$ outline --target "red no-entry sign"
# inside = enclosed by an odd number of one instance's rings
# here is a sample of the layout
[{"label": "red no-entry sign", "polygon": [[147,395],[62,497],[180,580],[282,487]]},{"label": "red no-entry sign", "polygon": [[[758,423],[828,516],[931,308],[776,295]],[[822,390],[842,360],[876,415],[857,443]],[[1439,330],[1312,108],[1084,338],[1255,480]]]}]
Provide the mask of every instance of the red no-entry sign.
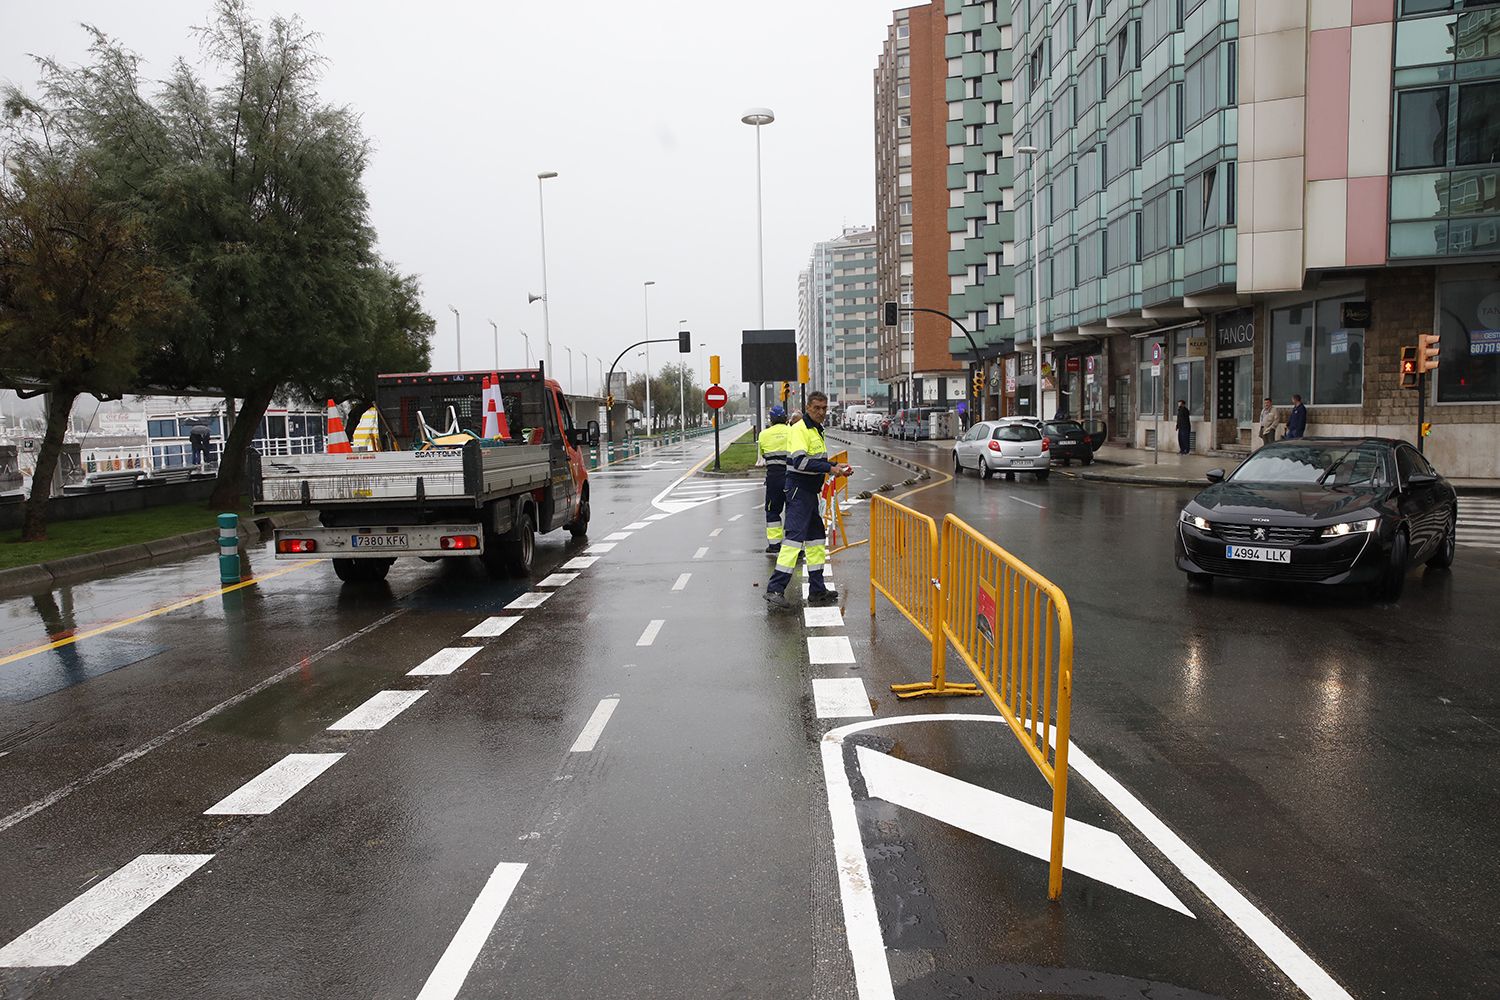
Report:
[{"label": "red no-entry sign", "polygon": [[709,407],[717,410],[725,406],[728,400],[728,395],[726,390],[722,387],[718,385],[714,385],[705,390],[704,397],[706,403]]}]

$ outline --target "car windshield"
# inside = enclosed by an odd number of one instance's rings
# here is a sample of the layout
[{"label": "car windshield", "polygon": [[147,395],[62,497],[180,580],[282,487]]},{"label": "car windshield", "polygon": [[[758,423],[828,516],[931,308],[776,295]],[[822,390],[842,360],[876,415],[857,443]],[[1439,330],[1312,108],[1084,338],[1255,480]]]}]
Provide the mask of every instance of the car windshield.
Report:
[{"label": "car windshield", "polygon": [[1085,432],[1083,428],[1079,423],[1068,421],[1054,422],[1047,425],[1049,433],[1057,435],[1081,435]]},{"label": "car windshield", "polygon": [[1033,427],[1026,425],[1011,424],[999,427],[995,431],[993,436],[995,440],[1018,442],[1038,440],[1042,435]]},{"label": "car windshield", "polygon": [[1371,444],[1309,441],[1268,446],[1255,453],[1229,477],[1233,482],[1319,486],[1376,485],[1384,483],[1382,449],[1377,445]]}]

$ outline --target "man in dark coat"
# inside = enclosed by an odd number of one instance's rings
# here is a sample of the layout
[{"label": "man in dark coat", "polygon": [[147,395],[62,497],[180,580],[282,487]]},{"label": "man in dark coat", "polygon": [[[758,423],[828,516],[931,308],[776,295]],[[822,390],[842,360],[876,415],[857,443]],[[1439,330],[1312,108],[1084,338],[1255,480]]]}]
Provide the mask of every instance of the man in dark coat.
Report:
[{"label": "man in dark coat", "polygon": [[1288,417],[1286,431],[1283,438],[1289,440],[1302,438],[1305,433],[1307,421],[1307,411],[1300,394],[1293,394],[1292,399],[1293,405]]},{"label": "man in dark coat", "polygon": [[1176,416],[1176,428],[1180,455],[1185,455],[1190,452],[1191,434],[1191,417],[1186,402],[1179,400]]}]

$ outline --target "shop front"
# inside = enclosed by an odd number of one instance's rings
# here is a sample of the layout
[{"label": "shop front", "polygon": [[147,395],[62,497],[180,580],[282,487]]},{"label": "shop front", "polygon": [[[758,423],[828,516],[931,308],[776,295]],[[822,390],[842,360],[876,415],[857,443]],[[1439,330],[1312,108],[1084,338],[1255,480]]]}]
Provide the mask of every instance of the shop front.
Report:
[{"label": "shop front", "polygon": [[1256,444],[1256,425],[1259,409],[1255,395],[1255,327],[1253,306],[1221,313],[1214,317],[1214,350],[1212,368],[1214,375],[1213,446],[1222,449],[1250,449]]}]

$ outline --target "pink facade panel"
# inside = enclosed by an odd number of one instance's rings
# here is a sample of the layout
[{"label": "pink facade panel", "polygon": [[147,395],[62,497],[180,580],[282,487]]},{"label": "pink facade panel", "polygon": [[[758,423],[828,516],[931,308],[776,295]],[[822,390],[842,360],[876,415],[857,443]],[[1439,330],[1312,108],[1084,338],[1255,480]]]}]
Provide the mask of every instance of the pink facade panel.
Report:
[{"label": "pink facade panel", "polygon": [[1394,15],[1394,0],[1353,0],[1352,9],[1352,24],[1357,25],[1383,23],[1392,22]]},{"label": "pink facade panel", "polygon": [[1306,117],[1306,173],[1308,180],[1338,179],[1348,176],[1348,152],[1350,108],[1350,28],[1336,28],[1311,32],[1309,39]]},{"label": "pink facade panel", "polygon": [[1351,267],[1360,266],[1383,265],[1387,262],[1388,176],[1350,178],[1347,184],[1346,265]]}]

